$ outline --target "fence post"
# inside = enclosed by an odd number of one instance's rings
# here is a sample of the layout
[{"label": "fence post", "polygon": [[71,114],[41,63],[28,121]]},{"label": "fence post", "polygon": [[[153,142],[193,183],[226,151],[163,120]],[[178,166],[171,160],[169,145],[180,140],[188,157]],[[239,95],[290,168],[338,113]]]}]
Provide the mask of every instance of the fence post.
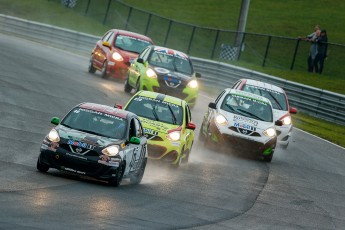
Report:
[{"label": "fence post", "polygon": [[265,54],[262,66],[264,67],[265,65],[266,59],[268,55],[268,51],[270,46],[271,38],[271,36],[269,36],[268,41],[266,48]]},{"label": "fence post", "polygon": [[187,50],[187,54],[191,53],[190,52],[191,45],[194,38],[195,31],[196,27],[194,25],[193,27],[191,36]]},{"label": "fence post", "polygon": [[130,7],[127,19],[126,21],[125,30],[127,30],[129,21],[131,16],[132,10],[134,8]]},{"label": "fence post", "polygon": [[145,33],[143,34],[147,35],[150,23],[151,23],[151,20],[152,14],[149,14],[149,16],[145,31]]},{"label": "fence post", "polygon": [[108,3],[105,15],[103,22],[103,25],[105,25],[107,18],[109,10],[111,4],[111,0],[108,0]]},{"label": "fence post", "polygon": [[220,31],[218,29],[217,31],[214,43],[211,55],[211,60],[213,60],[215,51],[219,36]]},{"label": "fence post", "polygon": [[294,65],[297,54],[298,49],[300,41],[301,40],[297,39],[297,43],[296,44],[294,53],[293,58],[291,65],[290,70],[293,70]]},{"label": "fence post", "polygon": [[238,46],[237,61],[241,60],[240,59],[240,55],[241,56],[242,49],[246,35],[246,33],[243,33],[242,38],[242,40],[239,47]]},{"label": "fence post", "polygon": [[170,19],[168,28],[164,43],[164,46],[166,46],[167,42],[171,27],[172,23],[172,19],[171,21]]},{"label": "fence post", "polygon": [[91,0],[88,0],[85,12],[85,15],[87,15],[89,8]]}]

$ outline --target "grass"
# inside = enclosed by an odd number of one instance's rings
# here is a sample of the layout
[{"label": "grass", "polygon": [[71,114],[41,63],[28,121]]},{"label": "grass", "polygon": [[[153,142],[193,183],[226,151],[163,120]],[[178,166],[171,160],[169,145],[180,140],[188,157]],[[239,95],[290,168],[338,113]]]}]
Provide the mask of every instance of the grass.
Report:
[{"label": "grass", "polygon": [[[293,37],[308,34],[316,23],[329,30],[331,42],[345,44],[345,33],[342,29],[343,18],[342,13],[345,9],[345,2],[321,0],[313,2],[312,7],[308,1],[292,0],[285,1],[262,0],[258,1],[251,1],[247,24],[247,32]],[[112,27],[125,28],[129,9],[119,3],[109,11],[109,15],[105,23],[103,23],[107,0],[91,0],[90,10],[85,16],[85,11],[87,0],[79,0],[76,9],[72,10],[61,5],[59,0],[0,0],[0,13],[54,25],[99,36]],[[140,0],[123,0],[123,2],[138,8],[182,22],[200,26],[231,30],[236,30],[240,6],[240,1],[232,0],[213,0],[211,5],[209,0],[157,0],[149,2]],[[244,61],[230,63],[293,81],[323,89],[344,94],[345,90],[345,78],[325,74],[321,75],[310,74],[304,71],[303,56],[301,62],[302,70],[286,70],[269,59],[266,66],[262,67],[262,59],[255,58],[255,55],[249,53]],[[306,131],[345,147],[345,142],[343,137],[345,133],[345,127],[312,117],[301,113],[293,115],[295,126]],[[167,20],[152,16],[152,23],[147,34],[157,36],[156,43],[161,45],[165,42],[173,47],[181,46],[183,50],[187,49],[186,43],[191,33],[190,29],[178,23],[174,23],[172,29],[173,34],[179,34],[183,42],[172,39],[165,40]],[[203,38],[216,35],[209,30],[205,29],[196,29],[196,42],[199,46],[195,45],[191,47],[191,51],[201,56],[208,52],[213,43]],[[145,33],[145,25],[143,21],[147,20],[147,15],[134,9],[129,29],[137,29],[140,33]],[[231,39],[232,35],[228,33],[219,35],[221,40]],[[279,60],[279,56],[275,55],[275,59]],[[321,18],[320,15],[329,15]],[[112,0],[112,4],[117,3]],[[339,64],[338,68],[343,67]]]}]

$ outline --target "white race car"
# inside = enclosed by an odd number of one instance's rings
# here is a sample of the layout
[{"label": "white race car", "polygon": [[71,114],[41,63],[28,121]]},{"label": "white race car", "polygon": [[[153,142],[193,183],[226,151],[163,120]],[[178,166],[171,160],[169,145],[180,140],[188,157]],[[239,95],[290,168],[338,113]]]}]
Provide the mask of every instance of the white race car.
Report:
[{"label": "white race car", "polygon": [[214,102],[210,102],[208,110],[205,114],[199,136],[199,140],[204,140],[206,146],[214,145],[228,147],[245,153],[250,152],[257,155],[267,162],[271,161],[275,150],[277,139],[276,130],[275,126],[283,125],[281,120],[274,121],[271,102],[267,98],[243,91],[228,88],[221,93]]},{"label": "white race car", "polygon": [[288,98],[284,90],[277,86],[267,83],[255,80],[247,79],[241,79],[236,82],[232,88],[241,90],[263,96],[269,99],[272,104],[273,108],[273,114],[274,120],[281,120],[284,124],[281,126],[276,126],[278,138],[278,142],[283,148],[287,148],[289,143],[292,130],[293,126],[292,121],[291,114],[297,114],[297,109],[289,106]]}]

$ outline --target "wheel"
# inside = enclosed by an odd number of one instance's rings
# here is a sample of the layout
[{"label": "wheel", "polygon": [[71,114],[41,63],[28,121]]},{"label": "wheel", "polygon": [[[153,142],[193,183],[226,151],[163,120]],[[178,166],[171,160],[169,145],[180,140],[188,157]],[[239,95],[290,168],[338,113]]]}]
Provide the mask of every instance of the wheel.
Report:
[{"label": "wheel", "polygon": [[267,162],[271,162],[273,157],[273,153],[274,153],[273,151],[270,155],[266,156],[263,157],[263,161]]},{"label": "wheel", "polygon": [[130,177],[130,182],[133,184],[139,184],[141,181],[143,177],[145,170],[147,162],[147,159],[144,159],[142,162],[142,163],[137,173],[134,175]]},{"label": "wheel", "polygon": [[40,162],[38,158],[37,163],[37,168],[40,172],[44,172],[44,173],[48,171],[49,170],[49,166],[45,164],[41,163]]},{"label": "wheel", "polygon": [[185,153],[184,151],[185,158],[183,158],[183,163],[188,163],[190,154],[192,150],[193,144],[193,143],[192,141],[191,148],[189,150],[185,150]]},{"label": "wheel", "polygon": [[88,72],[91,73],[95,73],[96,71],[96,69],[93,65],[93,56],[91,55],[88,68]]},{"label": "wheel", "polygon": [[109,180],[109,183],[111,186],[118,187],[121,183],[123,177],[124,169],[123,171],[124,166],[122,164],[118,169],[116,175],[116,177]]},{"label": "wheel", "polygon": [[140,78],[138,78],[135,88],[135,93],[139,92],[140,90]]},{"label": "wheel", "polygon": [[202,131],[203,130],[204,122],[202,122],[202,124],[200,128],[199,133],[198,140],[202,142],[206,141],[205,140],[205,137]]},{"label": "wheel", "polygon": [[102,78],[108,78],[108,75],[106,71],[107,69],[107,62],[106,60],[103,64],[101,74]]},{"label": "wheel", "polygon": [[133,88],[129,85],[128,81],[129,79],[129,75],[128,75],[125,81],[124,86],[124,91],[128,93],[130,93],[132,89]]}]

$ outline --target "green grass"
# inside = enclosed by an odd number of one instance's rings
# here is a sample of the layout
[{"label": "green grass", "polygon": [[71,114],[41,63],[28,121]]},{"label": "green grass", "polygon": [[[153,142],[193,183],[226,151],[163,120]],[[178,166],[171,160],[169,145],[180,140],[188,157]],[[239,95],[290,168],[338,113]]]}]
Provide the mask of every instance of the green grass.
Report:
[{"label": "green grass", "polygon": [[[293,37],[309,34],[316,23],[327,29],[330,42],[345,44],[345,32],[343,28],[343,13],[345,9],[345,1],[337,1],[319,0],[311,3],[307,1],[293,0],[280,1],[270,0],[262,0],[258,1],[251,1],[247,24],[247,32]],[[54,25],[99,36],[104,34],[109,28],[125,28],[128,12],[128,8],[112,0],[112,8],[104,25],[103,24],[105,11],[108,0],[91,0],[90,10],[85,16],[85,11],[87,0],[79,0],[76,8],[72,10],[62,6],[59,0],[0,0],[0,13]],[[241,1],[235,0],[156,0],[148,2],[141,0],[123,0],[122,2],[129,4],[136,8],[142,9],[174,20],[199,26],[230,30],[236,30]],[[268,58],[265,67],[262,67],[262,57],[264,53],[266,40],[258,41],[253,37],[252,45],[248,39],[248,45],[253,47],[247,47],[240,62],[229,62],[232,64],[255,70],[285,79],[343,94],[345,93],[345,78],[340,74],[337,78],[330,70],[328,74],[319,75],[311,74],[304,71],[306,63],[306,56],[302,52],[297,58],[296,69],[287,71],[288,66],[279,52],[273,51]],[[324,121],[304,114],[300,113],[293,115],[295,127],[299,128],[345,147],[344,139],[345,127]],[[190,49],[192,56],[210,58],[210,50],[213,46],[213,39],[206,39],[215,37],[215,33],[207,29],[197,28],[195,34],[195,40]],[[173,23],[171,33],[179,35],[170,37],[167,41],[167,46],[184,50],[188,49],[188,40],[191,34],[191,29],[178,23]],[[168,21],[155,16],[151,19],[152,24],[148,29],[148,35],[155,38],[157,44],[164,44]],[[133,10],[128,29],[145,33],[147,16],[138,10]],[[326,68],[342,71],[342,58],[338,58],[338,62],[326,62]],[[232,33],[220,33],[218,44],[234,38]],[[278,41],[277,47],[283,47],[281,52],[290,54],[294,44],[285,44],[285,48],[278,43],[283,41]],[[332,50],[333,59],[339,55],[336,50]],[[308,44],[304,44],[304,49],[308,49]],[[341,48],[338,52],[345,53]],[[220,55],[217,50],[214,55]]]}]

